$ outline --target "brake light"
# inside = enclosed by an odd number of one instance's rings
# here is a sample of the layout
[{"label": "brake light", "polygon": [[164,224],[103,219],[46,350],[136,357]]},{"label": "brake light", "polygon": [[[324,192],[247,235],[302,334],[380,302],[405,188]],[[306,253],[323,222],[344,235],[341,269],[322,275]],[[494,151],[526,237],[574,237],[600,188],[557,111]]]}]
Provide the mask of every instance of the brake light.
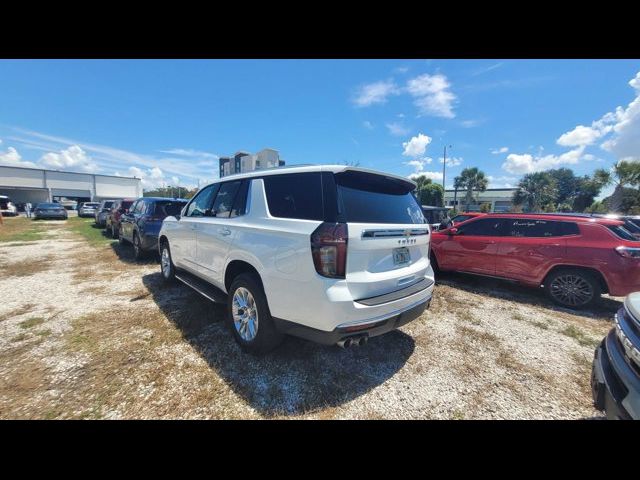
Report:
[{"label": "brake light", "polygon": [[634,247],[619,246],[615,249],[617,253],[626,258],[631,258],[640,259],[640,248]]},{"label": "brake light", "polygon": [[317,273],[325,277],[334,278],[345,278],[348,237],[348,231],[347,224],[343,223],[333,223],[323,222],[311,235],[311,248],[314,265]]}]

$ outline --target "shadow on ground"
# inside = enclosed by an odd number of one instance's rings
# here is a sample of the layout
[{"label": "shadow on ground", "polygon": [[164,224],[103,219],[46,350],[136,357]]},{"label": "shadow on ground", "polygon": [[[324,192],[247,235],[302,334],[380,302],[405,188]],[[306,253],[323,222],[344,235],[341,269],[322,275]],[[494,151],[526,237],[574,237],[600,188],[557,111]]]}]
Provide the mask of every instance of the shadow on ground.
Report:
[{"label": "shadow on ground", "polygon": [[214,304],[180,283],[165,286],[159,273],[143,276],[143,282],[166,317],[180,329],[184,337],[231,388],[262,414],[268,416],[304,414],[315,410],[338,406],[368,392],[386,381],[402,368],[414,351],[414,339],[399,330],[371,339],[366,346],[342,350],[335,346],[323,346],[291,337],[287,338],[281,346],[273,352],[263,357],[257,357],[241,352],[225,322],[225,306]]},{"label": "shadow on ground", "polygon": [[120,244],[116,239],[110,243],[110,246],[120,260],[126,263],[137,264],[141,265],[146,264],[159,263],[159,256],[157,252],[153,251],[147,252],[144,258],[139,261],[135,259],[133,246],[129,243]]},{"label": "shadow on ground", "polygon": [[455,272],[437,272],[436,279],[437,283],[473,293],[484,295],[495,298],[515,301],[527,305],[546,308],[553,311],[588,316],[592,318],[604,318],[609,321],[613,315],[622,305],[621,301],[603,296],[596,305],[588,309],[580,310],[573,310],[561,307],[555,304],[545,296],[542,289],[531,288],[507,281],[493,278]]}]

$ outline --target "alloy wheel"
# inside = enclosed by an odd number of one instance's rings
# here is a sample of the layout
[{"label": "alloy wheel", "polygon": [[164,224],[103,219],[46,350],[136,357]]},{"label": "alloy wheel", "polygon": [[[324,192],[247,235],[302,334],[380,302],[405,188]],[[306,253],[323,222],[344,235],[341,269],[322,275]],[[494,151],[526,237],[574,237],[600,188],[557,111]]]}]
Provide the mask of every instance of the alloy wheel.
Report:
[{"label": "alloy wheel", "polygon": [[165,278],[169,278],[171,269],[171,260],[168,248],[164,247],[162,250],[161,257],[161,267],[162,273]]},{"label": "alloy wheel", "polygon": [[562,304],[572,306],[579,306],[587,304],[593,298],[594,292],[591,284],[582,277],[578,275],[568,274],[557,276],[550,285],[550,293],[552,297]]},{"label": "alloy wheel", "polygon": [[256,337],[258,329],[258,313],[256,304],[253,296],[249,290],[243,287],[239,287],[234,293],[232,305],[232,312],[234,327],[242,339],[248,342],[253,340]]}]

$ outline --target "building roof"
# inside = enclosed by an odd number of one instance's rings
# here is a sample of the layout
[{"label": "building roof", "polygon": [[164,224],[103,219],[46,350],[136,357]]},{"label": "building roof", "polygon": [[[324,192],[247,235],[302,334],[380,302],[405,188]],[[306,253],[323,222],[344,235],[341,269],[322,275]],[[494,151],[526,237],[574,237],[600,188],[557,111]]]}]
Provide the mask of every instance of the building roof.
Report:
[{"label": "building roof", "polygon": [[87,172],[76,172],[60,170],[49,169],[17,166],[7,165],[0,165],[0,168],[20,169],[24,170],[52,172],[60,173],[78,175],[90,175],[104,177],[118,178],[129,179],[133,179],[140,180],[140,178],[134,176],[132,177],[116,175],[110,175],[102,174]]}]

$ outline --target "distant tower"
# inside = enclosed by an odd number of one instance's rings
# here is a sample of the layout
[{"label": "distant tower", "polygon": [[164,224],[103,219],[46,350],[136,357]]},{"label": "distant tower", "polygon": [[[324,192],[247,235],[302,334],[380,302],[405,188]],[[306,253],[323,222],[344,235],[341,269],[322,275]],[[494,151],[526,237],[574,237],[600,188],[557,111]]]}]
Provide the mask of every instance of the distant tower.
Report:
[{"label": "distant tower", "polygon": [[[230,161],[230,157],[220,157],[219,160],[219,177],[221,178],[225,176],[226,172],[225,167],[229,165]],[[228,171],[228,166],[227,169]]]}]

